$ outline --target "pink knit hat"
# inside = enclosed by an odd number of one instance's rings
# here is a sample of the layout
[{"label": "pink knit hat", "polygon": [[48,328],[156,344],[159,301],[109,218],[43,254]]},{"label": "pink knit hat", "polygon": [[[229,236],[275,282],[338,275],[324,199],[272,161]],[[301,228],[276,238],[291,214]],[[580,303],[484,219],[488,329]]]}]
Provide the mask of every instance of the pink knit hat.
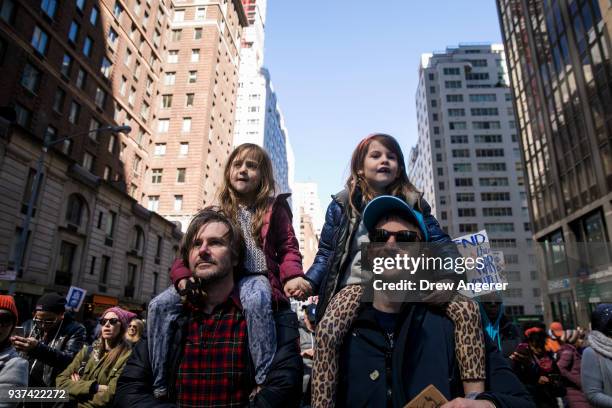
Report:
[{"label": "pink knit hat", "polygon": [[135,313],[125,310],[119,307],[115,306],[107,309],[101,314],[102,319],[109,312],[115,313],[120,321],[123,328],[127,329],[128,324],[133,318],[137,316]]}]

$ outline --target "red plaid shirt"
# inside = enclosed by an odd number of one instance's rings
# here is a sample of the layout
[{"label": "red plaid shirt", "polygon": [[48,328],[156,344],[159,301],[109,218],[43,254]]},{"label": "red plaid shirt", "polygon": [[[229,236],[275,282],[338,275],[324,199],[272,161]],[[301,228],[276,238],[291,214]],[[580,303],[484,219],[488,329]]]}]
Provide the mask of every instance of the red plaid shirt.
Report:
[{"label": "red plaid shirt", "polygon": [[186,343],[176,382],[177,398],[177,406],[182,407],[235,407],[244,406],[248,401],[250,381],[247,374],[248,358],[247,327],[236,292],[216,308],[211,315],[194,309],[188,324]]}]

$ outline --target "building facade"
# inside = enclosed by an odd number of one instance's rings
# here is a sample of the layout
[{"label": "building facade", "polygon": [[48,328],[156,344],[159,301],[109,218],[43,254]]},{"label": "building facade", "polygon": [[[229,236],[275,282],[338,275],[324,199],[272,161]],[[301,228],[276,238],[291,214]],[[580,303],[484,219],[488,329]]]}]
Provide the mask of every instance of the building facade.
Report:
[{"label": "building facade", "polygon": [[610,3],[605,1],[578,2],[565,0],[535,2],[531,1],[499,0],[497,5],[502,34],[507,52],[507,58],[518,121],[517,125],[525,168],[525,174],[532,220],[534,240],[539,242],[544,261],[541,266],[546,320],[560,320],[568,326],[587,326],[592,308],[598,303],[612,300],[612,276],[609,228],[612,217],[612,83],[610,33]]},{"label": "building facade", "polygon": [[423,55],[419,71],[419,84],[416,97],[419,136],[417,144],[411,151],[409,157],[409,179],[423,192],[441,226],[453,238],[486,229],[492,248],[503,251],[505,260],[505,274],[510,288],[502,294],[509,316],[542,314],[541,294],[531,236],[524,181],[511,95],[507,80],[503,47],[499,45],[461,45],[441,53]]},{"label": "building facade", "polygon": [[207,1],[194,1],[173,2],[169,25],[166,51],[162,78],[160,82],[155,134],[151,148],[150,171],[147,175],[147,208],[179,224],[184,232],[195,211],[205,206],[211,205],[223,178],[222,168],[232,149],[238,85],[238,75],[242,29],[248,23],[242,5],[239,0]]},{"label": "building facade", "polygon": [[[40,155],[42,144],[23,127],[17,125],[0,132],[0,186],[3,198],[0,214],[0,271],[17,270],[17,281],[13,288],[21,315],[27,319],[33,309],[36,299],[46,291],[67,292],[71,285],[87,290],[86,305],[79,313],[99,314],[107,307],[118,304],[135,311],[143,311],[145,304],[169,285],[169,274],[171,265],[176,256],[182,234],[174,224],[139,205],[137,201],[100,177],[94,175],[77,162],[54,150],[47,154],[27,240],[25,255],[20,268],[14,263],[15,254],[33,184],[35,158]],[[0,281],[0,290],[11,290],[9,281]]]}]

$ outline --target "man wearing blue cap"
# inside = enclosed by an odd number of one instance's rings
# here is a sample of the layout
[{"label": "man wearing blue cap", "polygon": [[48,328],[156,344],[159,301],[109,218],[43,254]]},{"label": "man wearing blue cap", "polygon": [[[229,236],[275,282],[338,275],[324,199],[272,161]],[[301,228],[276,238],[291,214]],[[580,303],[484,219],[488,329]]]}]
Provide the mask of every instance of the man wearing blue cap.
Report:
[{"label": "man wearing blue cap", "polygon": [[[374,291],[372,302],[363,303],[342,344],[339,354],[340,379],[336,395],[336,406],[403,407],[429,385],[433,384],[450,402],[442,407],[449,408],[534,407],[529,395],[491,341],[486,341],[486,391],[467,399],[462,398],[464,391],[458,365],[453,323],[444,313],[423,303],[394,303],[384,291]],[[427,241],[427,234],[422,215],[403,201],[391,196],[380,196],[370,202],[363,213],[363,220],[368,232],[370,241],[389,244]]]}]

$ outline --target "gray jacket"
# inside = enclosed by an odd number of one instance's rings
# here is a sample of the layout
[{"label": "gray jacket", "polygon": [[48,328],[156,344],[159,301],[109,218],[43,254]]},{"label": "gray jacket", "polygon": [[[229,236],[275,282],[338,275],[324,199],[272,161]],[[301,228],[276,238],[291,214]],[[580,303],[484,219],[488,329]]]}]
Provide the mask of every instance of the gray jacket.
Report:
[{"label": "gray jacket", "polygon": [[612,360],[598,353],[593,348],[589,347],[583,351],[581,366],[581,375],[582,389],[590,404],[597,408],[612,408]]},{"label": "gray jacket", "polygon": [[[8,395],[8,391],[29,386],[28,385],[28,361],[20,357],[19,353],[11,346],[9,346],[0,351],[0,395],[5,399]],[[0,408],[11,407],[15,407],[18,403],[0,402]]]}]

